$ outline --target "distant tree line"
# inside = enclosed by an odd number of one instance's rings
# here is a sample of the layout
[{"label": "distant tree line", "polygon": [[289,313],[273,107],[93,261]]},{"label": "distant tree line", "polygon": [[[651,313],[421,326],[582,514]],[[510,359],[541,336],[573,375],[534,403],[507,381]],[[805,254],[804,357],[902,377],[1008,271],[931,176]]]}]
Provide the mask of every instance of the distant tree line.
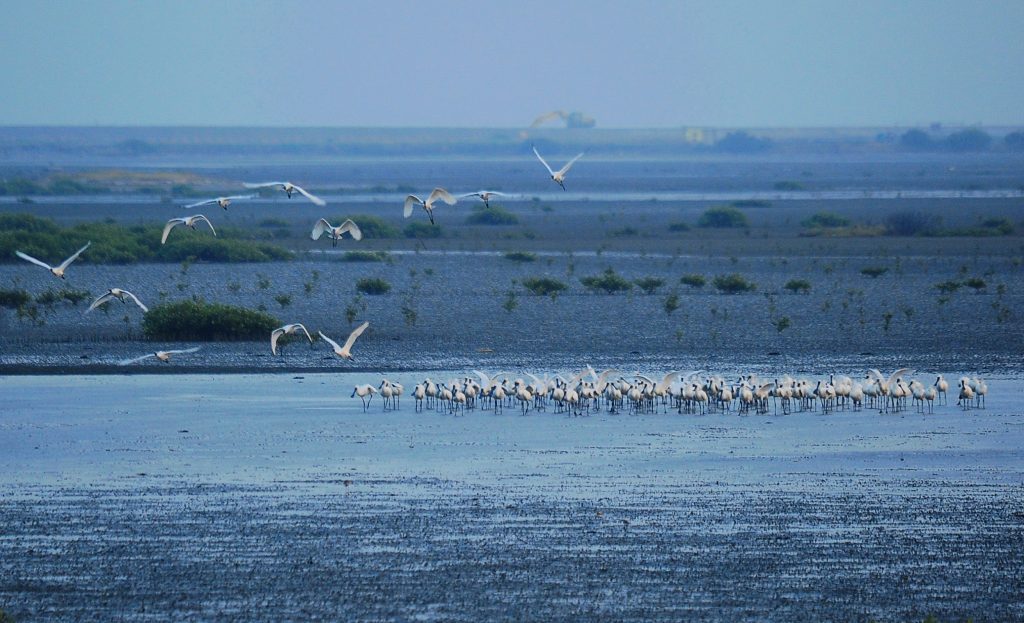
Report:
[{"label": "distant tree line", "polygon": [[[950,134],[944,138],[938,138],[920,129],[912,129],[901,135],[899,143],[902,148],[915,151],[935,151],[976,152],[989,150],[995,143],[993,137],[983,130],[975,128],[968,128]],[[1003,145],[1011,151],[1024,151],[1024,132],[1017,131],[1004,136]]]}]

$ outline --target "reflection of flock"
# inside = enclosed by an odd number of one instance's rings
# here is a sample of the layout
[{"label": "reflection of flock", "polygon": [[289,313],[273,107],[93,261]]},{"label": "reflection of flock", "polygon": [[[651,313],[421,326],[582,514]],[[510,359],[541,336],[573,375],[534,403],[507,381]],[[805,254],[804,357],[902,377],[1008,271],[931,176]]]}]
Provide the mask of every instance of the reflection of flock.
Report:
[{"label": "reflection of flock", "polygon": [[[745,375],[732,380],[699,372],[670,372],[659,380],[637,373],[625,375],[615,370],[596,371],[589,367],[570,379],[558,374],[542,378],[526,372],[521,379],[506,371],[492,376],[473,370],[475,376],[439,383],[428,378],[414,386],[411,392],[417,412],[427,409],[458,415],[476,409],[500,412],[505,408],[516,408],[523,414],[547,410],[570,415],[588,415],[597,412],[640,414],[674,411],[681,414],[733,413],[742,414],[789,414],[794,412],[878,409],[880,413],[898,413],[908,409],[908,404],[920,413],[933,412],[935,404],[948,404],[949,383],[940,375],[928,385],[918,379],[904,380],[914,372],[905,367],[886,377],[874,369],[868,370],[861,382],[846,376],[831,375],[826,379],[793,378],[787,375],[766,382],[755,375]],[[364,412],[378,393],[382,398],[384,410],[398,409],[405,390],[401,384],[385,379],[377,387],[367,384],[355,386],[351,396],[361,398]],[[988,387],[982,378],[961,377],[957,403],[963,409],[984,408]]]}]

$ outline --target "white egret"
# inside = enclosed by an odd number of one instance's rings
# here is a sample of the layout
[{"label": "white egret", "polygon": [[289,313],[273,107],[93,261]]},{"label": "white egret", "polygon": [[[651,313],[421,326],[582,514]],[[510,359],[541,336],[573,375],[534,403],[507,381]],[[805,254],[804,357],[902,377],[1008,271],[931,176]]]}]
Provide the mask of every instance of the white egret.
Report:
[{"label": "white egret", "polygon": [[258,195],[251,194],[249,195],[243,195],[225,196],[201,201],[184,206],[182,207],[185,209],[190,209],[207,205],[215,204],[226,210],[231,203],[235,201],[250,199],[257,197]]},{"label": "white egret", "polygon": [[491,198],[498,196],[504,197],[506,194],[501,192],[495,191],[482,190],[477,192],[467,193],[459,196],[458,199],[473,197],[477,197],[485,203],[485,207],[489,208],[489,202]]},{"label": "white egret", "polygon": [[119,300],[123,303],[126,303],[126,297],[131,299],[137,306],[141,308],[144,313],[150,310],[138,298],[138,297],[129,291],[118,288],[110,288],[107,292],[96,299],[85,312],[87,313],[115,298]]},{"label": "white egret", "polygon": [[65,280],[65,272],[69,265],[73,262],[91,245],[91,241],[57,266],[53,267],[39,260],[20,251],[15,252],[18,257],[36,265],[47,269],[55,276]]},{"label": "white egret", "polygon": [[215,230],[208,218],[201,214],[178,218],[171,218],[166,224],[161,237],[161,244],[165,244],[171,230],[176,226],[183,225],[193,230],[196,230],[196,223],[200,221],[206,222],[215,236],[217,235]]},{"label": "white egret", "polygon": [[328,337],[321,332],[318,332],[321,337],[332,346],[335,354],[341,358],[349,360],[354,359],[350,351],[357,338],[364,332],[369,325],[368,321],[358,326],[350,333],[343,346],[339,346],[339,344]]},{"label": "white egret", "polygon": [[426,200],[422,200],[418,196],[410,194],[405,200],[404,205],[404,217],[409,218],[412,214],[414,205],[420,205],[427,214],[430,220],[431,224],[435,223],[433,215],[434,203],[439,199],[450,205],[454,205],[458,200],[446,190],[437,186],[430,194]]},{"label": "white egret", "polygon": [[142,361],[151,357],[154,357],[158,360],[164,363],[168,363],[172,355],[193,353],[198,351],[201,347],[193,347],[193,348],[181,350],[174,350],[158,351],[135,358],[120,361],[118,365],[128,365]]},{"label": "white egret", "polygon": [[289,182],[269,182],[265,183],[244,183],[244,187],[252,189],[271,188],[276,188],[286,193],[289,199],[293,194],[297,192],[305,197],[314,204],[320,206],[326,205],[326,201],[312,194],[300,187]]},{"label": "white egret", "polygon": [[278,341],[282,335],[292,335],[301,330],[302,334],[303,332],[312,346],[313,341],[312,338],[305,326],[300,323],[294,323],[290,324],[287,324],[272,331],[270,339],[272,354],[277,355],[277,347]]},{"label": "white egret", "polygon": [[312,240],[319,240],[322,235],[326,232],[332,239],[332,246],[336,247],[339,240],[347,233],[355,240],[358,241],[362,239],[362,232],[356,223],[350,219],[345,220],[342,224],[336,227],[322,217],[315,225],[310,236]]},{"label": "white egret", "polygon": [[533,150],[536,156],[547,169],[551,177],[551,179],[557,183],[565,190],[564,182],[565,176],[575,162],[585,154],[581,153],[570,160],[563,168],[558,171],[553,170],[539,153],[534,145]]}]

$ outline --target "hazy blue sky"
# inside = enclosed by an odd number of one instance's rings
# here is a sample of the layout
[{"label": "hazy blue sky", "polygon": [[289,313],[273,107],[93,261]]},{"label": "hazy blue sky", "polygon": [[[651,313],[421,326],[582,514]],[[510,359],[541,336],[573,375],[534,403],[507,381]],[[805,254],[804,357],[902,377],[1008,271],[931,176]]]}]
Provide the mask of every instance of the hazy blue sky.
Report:
[{"label": "hazy blue sky", "polygon": [[522,127],[540,113],[555,108],[585,111],[602,127],[723,126],[909,125],[936,122],[1024,125],[1024,0],[878,1],[873,0],[612,2],[508,1],[364,2],[0,0],[0,124],[442,126]]}]

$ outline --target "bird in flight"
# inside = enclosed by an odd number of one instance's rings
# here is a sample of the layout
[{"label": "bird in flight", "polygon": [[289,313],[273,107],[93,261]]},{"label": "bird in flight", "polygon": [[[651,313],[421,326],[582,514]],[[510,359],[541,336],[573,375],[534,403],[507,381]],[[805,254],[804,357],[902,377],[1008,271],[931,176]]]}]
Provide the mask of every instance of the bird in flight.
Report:
[{"label": "bird in flight", "polygon": [[315,205],[322,206],[326,205],[326,201],[312,194],[300,187],[289,182],[269,182],[267,183],[244,183],[245,187],[250,189],[271,188],[277,188],[285,192],[290,199],[295,192],[304,196]]},{"label": "bird in flight", "polygon": [[87,313],[115,298],[119,300],[123,303],[127,303],[126,297],[130,299],[145,312],[149,311],[148,307],[141,302],[136,295],[126,290],[118,288],[110,288],[107,292],[96,299],[85,312]]},{"label": "bird in flight", "polygon": [[476,197],[483,201],[486,207],[489,208],[489,203],[490,199],[499,196],[503,197],[508,195],[497,191],[492,191],[483,190],[465,194],[458,197],[459,199],[472,197]]},{"label": "bird in flight", "polygon": [[257,197],[257,195],[252,194],[250,195],[240,195],[220,197],[206,200],[183,206],[186,209],[190,209],[206,205],[217,204],[225,210],[227,210],[228,206],[234,201],[250,199]]},{"label": "bird in flight", "polygon": [[551,177],[551,179],[557,183],[565,190],[564,182],[565,176],[575,162],[585,154],[581,153],[570,160],[563,168],[558,171],[553,170],[539,153],[534,145],[533,151],[542,164],[546,167]]},{"label": "bird in flight", "polygon": [[196,223],[200,221],[206,222],[216,237],[216,232],[208,218],[201,214],[180,218],[171,218],[166,224],[162,234],[161,244],[165,243],[171,230],[178,225],[184,225],[196,231]]},{"label": "bird in flight", "polygon": [[120,361],[118,365],[129,365],[154,357],[158,360],[164,363],[168,363],[172,355],[192,353],[197,352],[201,347],[193,347],[193,348],[181,350],[176,350],[158,351],[135,358],[126,360]]},{"label": "bird in flight", "polygon": [[273,355],[277,355],[277,345],[278,341],[282,335],[291,335],[298,332],[300,330],[305,334],[311,345],[313,342],[312,338],[304,325],[300,323],[295,323],[293,324],[287,324],[272,331],[271,336],[271,346]]},{"label": "bird in flight", "polygon": [[357,339],[366,329],[369,325],[368,321],[358,326],[350,333],[343,346],[332,340],[321,332],[318,332],[320,337],[330,344],[333,348],[335,354],[343,359],[352,360],[355,358],[351,355],[351,348]]},{"label": "bird in flight", "polygon": [[16,251],[16,255],[20,258],[41,267],[45,268],[58,278],[65,279],[65,272],[69,265],[73,262],[91,245],[91,241],[57,266],[53,267],[39,260],[20,251]]},{"label": "bird in flight", "polygon": [[336,247],[338,242],[345,233],[349,233],[354,240],[359,241],[362,237],[362,233],[357,224],[350,219],[346,219],[342,224],[336,227],[332,226],[326,219],[322,218],[316,223],[311,234],[311,240],[318,240],[326,232],[332,239],[332,246]]},{"label": "bird in flight", "polygon": [[430,220],[431,224],[435,224],[433,215],[434,203],[439,199],[450,205],[454,205],[458,200],[446,190],[438,187],[433,190],[425,201],[416,196],[411,194],[407,196],[404,205],[404,217],[409,218],[412,214],[414,205],[420,205],[426,212]]}]

